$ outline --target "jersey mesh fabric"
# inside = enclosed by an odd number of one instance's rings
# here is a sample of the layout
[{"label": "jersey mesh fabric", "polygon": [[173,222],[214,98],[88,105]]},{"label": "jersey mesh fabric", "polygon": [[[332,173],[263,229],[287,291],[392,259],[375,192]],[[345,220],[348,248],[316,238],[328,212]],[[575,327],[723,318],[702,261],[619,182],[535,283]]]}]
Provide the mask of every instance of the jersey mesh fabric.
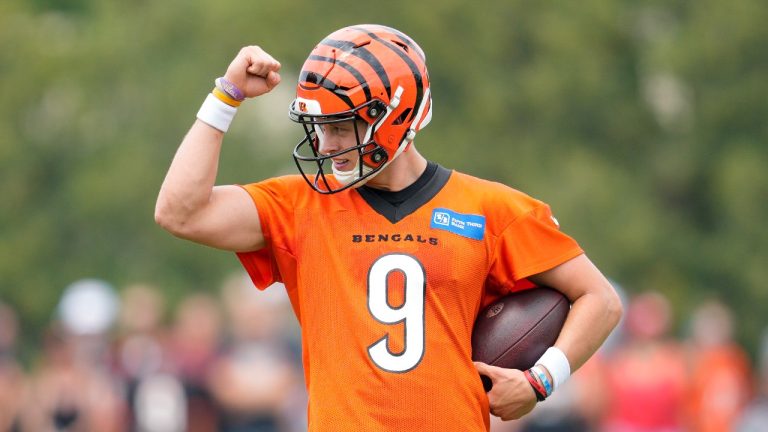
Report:
[{"label": "jersey mesh fabric", "polygon": [[[309,431],[489,431],[488,401],[471,360],[471,332],[478,310],[506,293],[533,286],[524,278],[549,269],[582,253],[576,241],[559,231],[547,205],[509,187],[454,172],[444,187],[427,203],[395,224],[373,210],[353,189],[332,195],[321,195],[308,188],[300,176],[286,176],[244,186],[256,203],[267,246],[262,250],[237,254],[256,286],[263,289],[276,281],[284,282],[302,330],[303,361],[309,398]],[[459,214],[485,216],[483,237],[478,240],[452,231],[430,227],[436,209],[447,209]],[[384,343],[387,351],[375,353],[371,348],[378,342]],[[384,297],[374,295],[383,283]],[[393,318],[386,314],[408,314]]]}]

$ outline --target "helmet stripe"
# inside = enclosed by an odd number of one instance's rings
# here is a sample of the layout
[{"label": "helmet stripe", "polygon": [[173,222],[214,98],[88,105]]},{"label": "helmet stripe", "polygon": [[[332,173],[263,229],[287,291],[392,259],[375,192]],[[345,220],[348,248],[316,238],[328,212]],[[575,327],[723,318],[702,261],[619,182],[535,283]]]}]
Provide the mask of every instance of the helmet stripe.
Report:
[{"label": "helmet stripe", "polygon": [[376,57],[367,49],[363,47],[357,47],[355,50],[355,44],[351,42],[335,40],[326,38],[319,44],[341,49],[341,51],[347,52],[365,61],[373,70],[378,76],[386,90],[388,97],[391,97],[391,84],[386,70]]},{"label": "helmet stripe", "polygon": [[425,55],[422,49],[409,37],[400,31],[396,29],[389,27],[378,25],[374,25],[383,31],[392,33],[400,38],[400,41],[409,47],[418,54],[422,61],[426,61]]},{"label": "helmet stripe", "polygon": [[326,62],[333,64],[337,64],[346,70],[351,74],[358,80],[358,84],[363,86],[362,87],[367,101],[371,99],[371,95],[369,86],[367,83],[367,81],[359,71],[349,64],[343,61],[332,58],[316,55],[312,55],[308,58],[311,60]]},{"label": "helmet stripe", "polygon": [[[301,72],[299,79],[299,86],[306,90],[314,90],[314,88],[301,83],[307,82],[319,85],[332,92],[352,109],[354,108],[354,105],[349,97],[345,94],[339,91],[339,86],[329,79],[320,77],[317,73],[305,70]],[[319,82],[315,81],[319,78]]]},{"label": "helmet stripe", "polygon": [[[417,92],[414,106],[419,106],[423,97],[424,88],[421,72],[411,58],[403,52],[402,48],[401,48],[382,38],[375,33],[371,32],[364,27],[350,27],[353,29],[365,33],[373,39],[377,40],[397,54],[409,67],[416,82]],[[412,121],[416,111],[411,111],[409,121]]]}]

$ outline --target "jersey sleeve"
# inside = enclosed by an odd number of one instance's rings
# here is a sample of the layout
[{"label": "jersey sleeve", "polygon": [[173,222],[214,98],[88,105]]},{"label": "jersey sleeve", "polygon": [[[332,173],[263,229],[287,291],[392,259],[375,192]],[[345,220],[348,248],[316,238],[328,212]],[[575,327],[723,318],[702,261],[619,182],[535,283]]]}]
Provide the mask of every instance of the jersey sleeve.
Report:
[{"label": "jersey sleeve", "polygon": [[237,256],[254,283],[260,289],[264,289],[276,282],[284,282],[284,276],[281,272],[281,264],[292,259],[291,250],[292,246],[293,198],[288,180],[284,178],[277,178],[242,186],[250,195],[257,209],[266,246],[260,250],[239,252]]},{"label": "jersey sleeve", "polygon": [[546,204],[540,203],[530,210],[519,216],[506,227],[499,235],[488,278],[488,283],[497,290],[503,292],[515,291],[532,287],[526,278],[553,268],[583,253],[582,249],[575,240],[560,230],[559,225]]}]

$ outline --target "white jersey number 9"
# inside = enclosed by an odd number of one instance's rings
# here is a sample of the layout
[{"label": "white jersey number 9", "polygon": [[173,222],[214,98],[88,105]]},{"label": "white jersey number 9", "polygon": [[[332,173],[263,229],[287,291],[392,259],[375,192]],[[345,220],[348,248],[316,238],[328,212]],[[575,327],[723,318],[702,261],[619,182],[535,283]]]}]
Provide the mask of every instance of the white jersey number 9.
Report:
[{"label": "white jersey number 9", "polygon": [[[401,353],[392,353],[388,347],[389,333],[368,347],[368,352],[373,362],[379,367],[387,371],[399,373],[406,372],[417,366],[423,357],[425,344],[424,323],[426,276],[421,263],[411,256],[402,254],[389,254],[378,258],[370,268],[368,278],[368,307],[371,314],[378,321],[385,324],[397,324],[404,321],[404,347]],[[388,287],[387,282],[389,274],[394,271],[401,272],[404,278],[404,301],[402,305],[396,308],[391,306],[388,301]]]}]

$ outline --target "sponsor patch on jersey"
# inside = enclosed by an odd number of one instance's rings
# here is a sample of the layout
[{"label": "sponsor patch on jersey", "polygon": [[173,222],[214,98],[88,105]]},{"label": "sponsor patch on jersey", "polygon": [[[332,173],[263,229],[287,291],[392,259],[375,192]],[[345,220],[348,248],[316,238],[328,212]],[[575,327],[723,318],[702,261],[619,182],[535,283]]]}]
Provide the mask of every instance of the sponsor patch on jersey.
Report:
[{"label": "sponsor patch on jersey", "polygon": [[471,239],[480,240],[484,237],[485,225],[485,216],[481,215],[467,214],[458,213],[448,209],[441,208],[437,208],[433,210],[430,228],[445,230]]}]

